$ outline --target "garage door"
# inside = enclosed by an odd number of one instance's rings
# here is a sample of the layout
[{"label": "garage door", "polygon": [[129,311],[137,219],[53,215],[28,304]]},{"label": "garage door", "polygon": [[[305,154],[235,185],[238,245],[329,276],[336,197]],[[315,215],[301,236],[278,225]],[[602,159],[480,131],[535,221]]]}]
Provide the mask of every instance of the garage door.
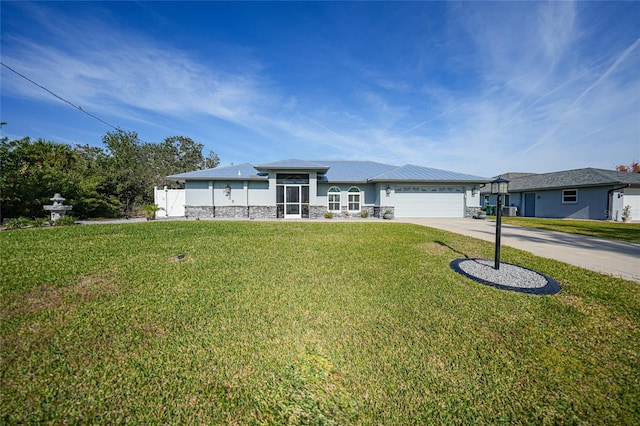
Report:
[{"label": "garage door", "polygon": [[640,220],[640,189],[629,188],[624,190],[624,206],[628,205],[631,206],[631,220]]},{"label": "garage door", "polygon": [[456,187],[413,186],[400,186],[396,187],[393,201],[395,209],[395,216],[400,218],[407,217],[464,217],[465,210],[464,199],[464,188]]}]

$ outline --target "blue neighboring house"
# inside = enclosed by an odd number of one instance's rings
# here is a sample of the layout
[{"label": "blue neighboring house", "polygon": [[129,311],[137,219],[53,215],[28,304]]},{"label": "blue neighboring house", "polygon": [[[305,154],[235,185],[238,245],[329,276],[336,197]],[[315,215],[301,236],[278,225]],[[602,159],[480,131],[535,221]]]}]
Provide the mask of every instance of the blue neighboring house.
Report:
[{"label": "blue neighboring house", "polygon": [[380,217],[389,210],[396,217],[470,217],[480,209],[480,186],[488,182],[488,178],[413,165],[398,166],[368,161],[310,161],[291,159],[255,165],[247,163],[171,175],[167,179],[185,183],[185,216],[193,218],[281,218],[285,219],[322,218],[327,211],[337,216],[354,216],[363,214],[374,217]]},{"label": "blue neighboring house", "polygon": [[[520,173],[507,173],[500,176],[509,180],[509,193],[503,202],[505,206],[515,207],[518,215],[527,217],[605,220],[622,220],[623,210],[629,205],[630,220],[640,220],[640,174],[593,168],[576,169],[542,174]],[[496,196],[490,194],[489,184],[481,189],[483,206],[496,205]]]}]

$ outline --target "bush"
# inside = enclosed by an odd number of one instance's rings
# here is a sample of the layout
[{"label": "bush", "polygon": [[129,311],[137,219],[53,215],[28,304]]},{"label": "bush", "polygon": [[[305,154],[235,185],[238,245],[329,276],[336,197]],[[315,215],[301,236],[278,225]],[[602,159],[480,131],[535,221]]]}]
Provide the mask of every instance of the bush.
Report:
[{"label": "bush", "polygon": [[140,210],[144,212],[147,220],[155,220],[157,212],[164,209],[160,207],[155,204],[148,204],[141,207],[140,206]]},{"label": "bush", "polygon": [[49,224],[50,218],[48,217],[44,217],[46,218],[38,218],[31,221],[31,225],[34,227],[43,227]]},{"label": "bush", "polygon": [[72,216],[66,215],[54,221],[54,226],[66,226],[73,225],[76,223],[76,219]]},{"label": "bush", "polygon": [[7,222],[6,227],[6,229],[19,229],[29,227],[31,224],[31,220],[25,217],[18,217],[20,218],[13,219]]},{"label": "bush", "polygon": [[361,218],[365,218],[369,217],[369,212],[367,210],[363,210],[362,212],[361,210],[360,216]]},{"label": "bush", "polygon": [[333,214],[332,212],[328,211],[324,213],[324,217],[327,219],[332,219],[334,215]]}]

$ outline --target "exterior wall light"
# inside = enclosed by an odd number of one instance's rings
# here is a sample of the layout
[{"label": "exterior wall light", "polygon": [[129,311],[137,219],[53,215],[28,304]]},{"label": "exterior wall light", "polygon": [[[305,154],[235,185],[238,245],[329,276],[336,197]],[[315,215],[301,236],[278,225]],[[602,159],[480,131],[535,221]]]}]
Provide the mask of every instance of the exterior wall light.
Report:
[{"label": "exterior wall light", "polygon": [[386,189],[386,195],[388,198],[391,194],[392,190],[390,186],[388,185]]},{"label": "exterior wall light", "polygon": [[230,196],[231,192],[231,188],[228,183],[223,190],[225,195],[228,196]]},{"label": "exterior wall light", "polygon": [[472,196],[474,196],[474,197],[478,195],[479,189],[477,188],[473,188],[472,191]]},{"label": "exterior wall light", "polygon": [[501,228],[502,210],[502,199],[503,195],[508,193],[508,186],[509,180],[500,177],[495,180],[491,182],[491,193],[497,195],[496,211],[496,231],[495,254],[495,269],[499,271],[500,261]]}]

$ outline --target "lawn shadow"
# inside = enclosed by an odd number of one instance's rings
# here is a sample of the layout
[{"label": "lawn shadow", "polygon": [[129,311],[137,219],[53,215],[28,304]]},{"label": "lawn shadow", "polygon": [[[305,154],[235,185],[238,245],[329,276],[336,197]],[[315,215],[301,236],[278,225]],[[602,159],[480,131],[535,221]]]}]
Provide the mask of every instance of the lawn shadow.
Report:
[{"label": "lawn shadow", "polygon": [[447,248],[457,254],[463,256],[468,259],[469,257],[468,255],[460,251],[441,241],[434,241],[435,243],[439,245]]}]

